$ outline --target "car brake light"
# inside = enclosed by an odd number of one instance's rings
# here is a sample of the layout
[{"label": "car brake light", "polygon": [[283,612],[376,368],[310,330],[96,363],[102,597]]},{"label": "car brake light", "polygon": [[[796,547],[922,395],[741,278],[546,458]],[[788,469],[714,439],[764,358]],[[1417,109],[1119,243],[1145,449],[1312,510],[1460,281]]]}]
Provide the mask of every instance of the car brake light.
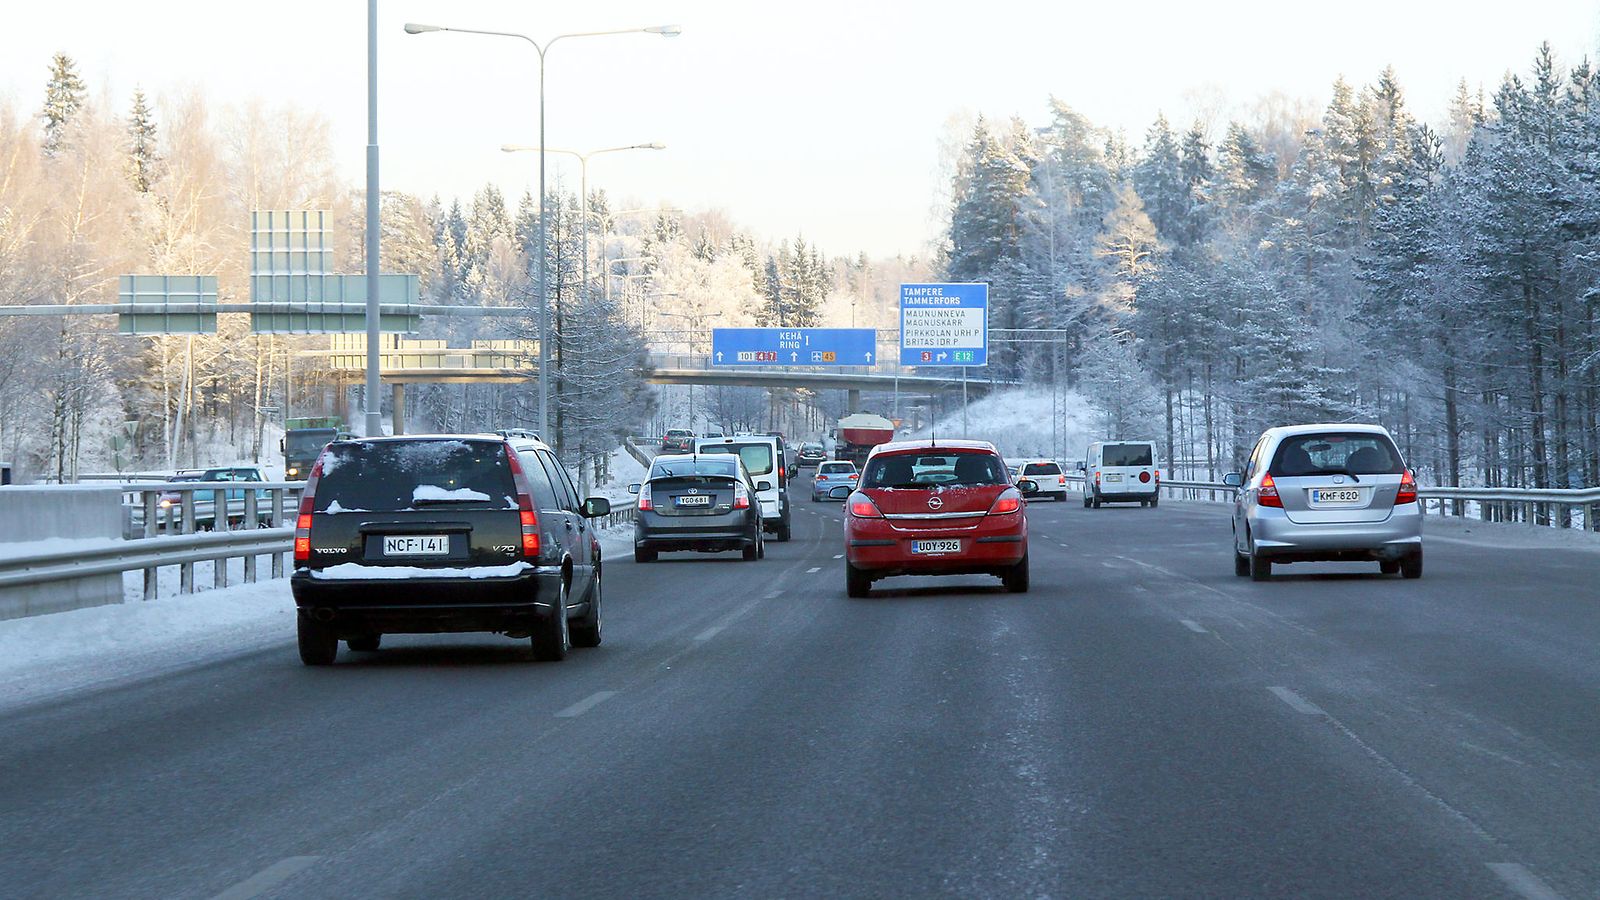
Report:
[{"label": "car brake light", "polygon": [[735,484],[733,509],[748,509],[750,506],[750,500],[747,488],[741,481]]},{"label": "car brake light", "polygon": [[1270,474],[1265,474],[1257,493],[1257,501],[1259,505],[1265,507],[1282,508],[1282,501],[1274,480]]},{"label": "car brake light", "polygon": [[517,496],[521,536],[521,550],[524,557],[538,557],[541,549],[537,514],[532,503],[530,487],[515,450],[508,442],[504,445]]},{"label": "car brake light", "polygon": [[850,501],[850,512],[852,516],[863,518],[881,518],[882,514],[869,497],[858,495]]},{"label": "car brake light", "polygon": [[310,535],[313,519],[314,497],[323,469],[323,459],[327,452],[325,447],[319,455],[308,476],[299,507],[295,531],[293,556],[296,563],[309,561],[311,548]]},{"label": "car brake light", "polygon": [[989,511],[989,515],[1010,514],[1018,512],[1022,507],[1022,496],[1017,490],[1008,488],[1000,494]]},{"label": "car brake light", "polygon": [[1417,502],[1418,496],[1413,472],[1407,468],[1403,474],[1395,501],[1396,505]]},{"label": "car brake light", "polygon": [[638,498],[636,508],[641,511],[649,511],[654,510],[650,484],[645,483],[641,488]]}]

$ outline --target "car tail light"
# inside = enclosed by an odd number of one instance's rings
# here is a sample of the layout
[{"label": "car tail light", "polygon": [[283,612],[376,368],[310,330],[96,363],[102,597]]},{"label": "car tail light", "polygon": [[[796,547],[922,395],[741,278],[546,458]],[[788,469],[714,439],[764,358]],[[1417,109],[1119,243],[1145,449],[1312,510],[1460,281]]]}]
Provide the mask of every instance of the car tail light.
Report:
[{"label": "car tail light", "polygon": [[1263,479],[1257,493],[1257,501],[1259,505],[1265,507],[1282,508],[1282,501],[1274,480],[1268,473]]},{"label": "car tail light", "polygon": [[735,486],[733,509],[748,509],[750,506],[750,499],[748,490],[743,483],[736,483]]},{"label": "car tail light", "polygon": [[532,502],[530,487],[516,451],[507,443],[505,448],[517,495],[521,535],[521,550],[524,557],[532,558],[539,556],[541,548],[538,528],[539,522],[537,513]]},{"label": "car tail light", "polygon": [[654,507],[651,492],[651,487],[649,483],[645,483],[641,488],[636,505],[636,509],[642,511],[651,511]]},{"label": "car tail light", "polygon": [[1023,506],[1022,495],[1017,490],[1008,488],[1000,494],[989,511],[989,515],[1012,514],[1018,512]]},{"label": "car tail light", "polygon": [[302,494],[298,511],[294,541],[294,562],[305,562],[309,560],[311,547],[310,536],[313,518],[314,497],[323,469],[323,458],[326,453],[325,447],[315,462],[307,479],[305,488]]},{"label": "car tail light", "polygon": [[1396,505],[1417,502],[1418,496],[1413,472],[1407,468],[1403,474],[1395,501]]},{"label": "car tail light", "polygon": [[1142,471],[1139,476],[1140,483],[1149,483],[1151,480],[1151,474],[1147,471]]},{"label": "car tail light", "polygon": [[870,498],[859,494],[852,497],[850,504],[850,512],[852,516],[862,518],[882,518],[882,514]]}]

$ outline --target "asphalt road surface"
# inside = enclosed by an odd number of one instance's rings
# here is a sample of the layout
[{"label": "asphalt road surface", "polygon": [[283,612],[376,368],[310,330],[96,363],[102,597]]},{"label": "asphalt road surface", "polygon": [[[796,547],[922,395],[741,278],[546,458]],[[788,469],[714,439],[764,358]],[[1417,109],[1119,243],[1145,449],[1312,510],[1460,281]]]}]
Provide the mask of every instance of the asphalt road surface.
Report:
[{"label": "asphalt road surface", "polygon": [[675,553],[650,566],[615,557],[605,564],[605,644],[556,664],[532,663],[527,643],[490,635],[389,637],[379,654],[342,654],[332,669],[303,669],[287,632],[280,646],[7,714],[0,721],[0,894],[9,897],[914,897],[1595,897],[1600,888],[1600,620],[1593,552],[1432,541],[1422,581],[1377,576],[1376,566],[1290,566],[1265,585],[1233,577],[1222,508],[1199,504],[1086,510],[1074,502],[1030,504],[1032,593],[1007,595],[993,578],[891,579],[864,601],[844,597],[840,508],[798,501],[794,541],[769,544],[765,561]]}]

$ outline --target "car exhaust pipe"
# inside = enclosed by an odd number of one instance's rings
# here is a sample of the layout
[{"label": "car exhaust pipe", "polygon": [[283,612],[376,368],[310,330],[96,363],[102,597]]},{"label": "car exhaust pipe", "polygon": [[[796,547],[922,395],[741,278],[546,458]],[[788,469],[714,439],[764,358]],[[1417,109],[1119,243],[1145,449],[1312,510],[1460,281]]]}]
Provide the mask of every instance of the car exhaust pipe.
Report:
[{"label": "car exhaust pipe", "polygon": [[335,619],[337,614],[334,609],[323,607],[314,609],[311,615],[314,620],[321,623],[326,623],[331,622]]}]

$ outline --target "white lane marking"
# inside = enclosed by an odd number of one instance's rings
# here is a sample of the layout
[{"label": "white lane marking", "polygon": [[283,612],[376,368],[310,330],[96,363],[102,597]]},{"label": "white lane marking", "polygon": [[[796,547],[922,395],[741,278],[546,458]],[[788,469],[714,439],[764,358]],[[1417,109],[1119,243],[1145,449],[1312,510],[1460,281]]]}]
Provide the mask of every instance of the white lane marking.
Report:
[{"label": "white lane marking", "polygon": [[820,567],[812,567],[806,570],[806,574],[814,574],[820,572]]},{"label": "white lane marking", "polygon": [[835,554],[832,558],[838,560],[836,559],[841,559],[843,558],[843,554]]},{"label": "white lane marking", "polygon": [[1513,891],[1528,900],[1561,900],[1561,895],[1548,886],[1545,882],[1520,863],[1487,863],[1489,869],[1497,876]]},{"label": "white lane marking", "polygon": [[1326,714],[1322,709],[1304,698],[1293,690],[1282,686],[1271,686],[1267,689],[1293,709],[1301,714],[1325,716]]},{"label": "white lane marking", "polygon": [[600,691],[556,713],[555,717],[566,718],[579,716],[603,702],[617,695],[619,691]]},{"label": "white lane marking", "polygon": [[1202,634],[1207,633],[1207,629],[1200,625],[1196,622],[1191,620],[1184,619],[1179,621],[1187,628],[1193,632]]},{"label": "white lane marking", "polygon": [[248,900],[264,893],[282,883],[318,861],[322,857],[316,856],[294,856],[283,859],[216,895],[214,900]]}]

